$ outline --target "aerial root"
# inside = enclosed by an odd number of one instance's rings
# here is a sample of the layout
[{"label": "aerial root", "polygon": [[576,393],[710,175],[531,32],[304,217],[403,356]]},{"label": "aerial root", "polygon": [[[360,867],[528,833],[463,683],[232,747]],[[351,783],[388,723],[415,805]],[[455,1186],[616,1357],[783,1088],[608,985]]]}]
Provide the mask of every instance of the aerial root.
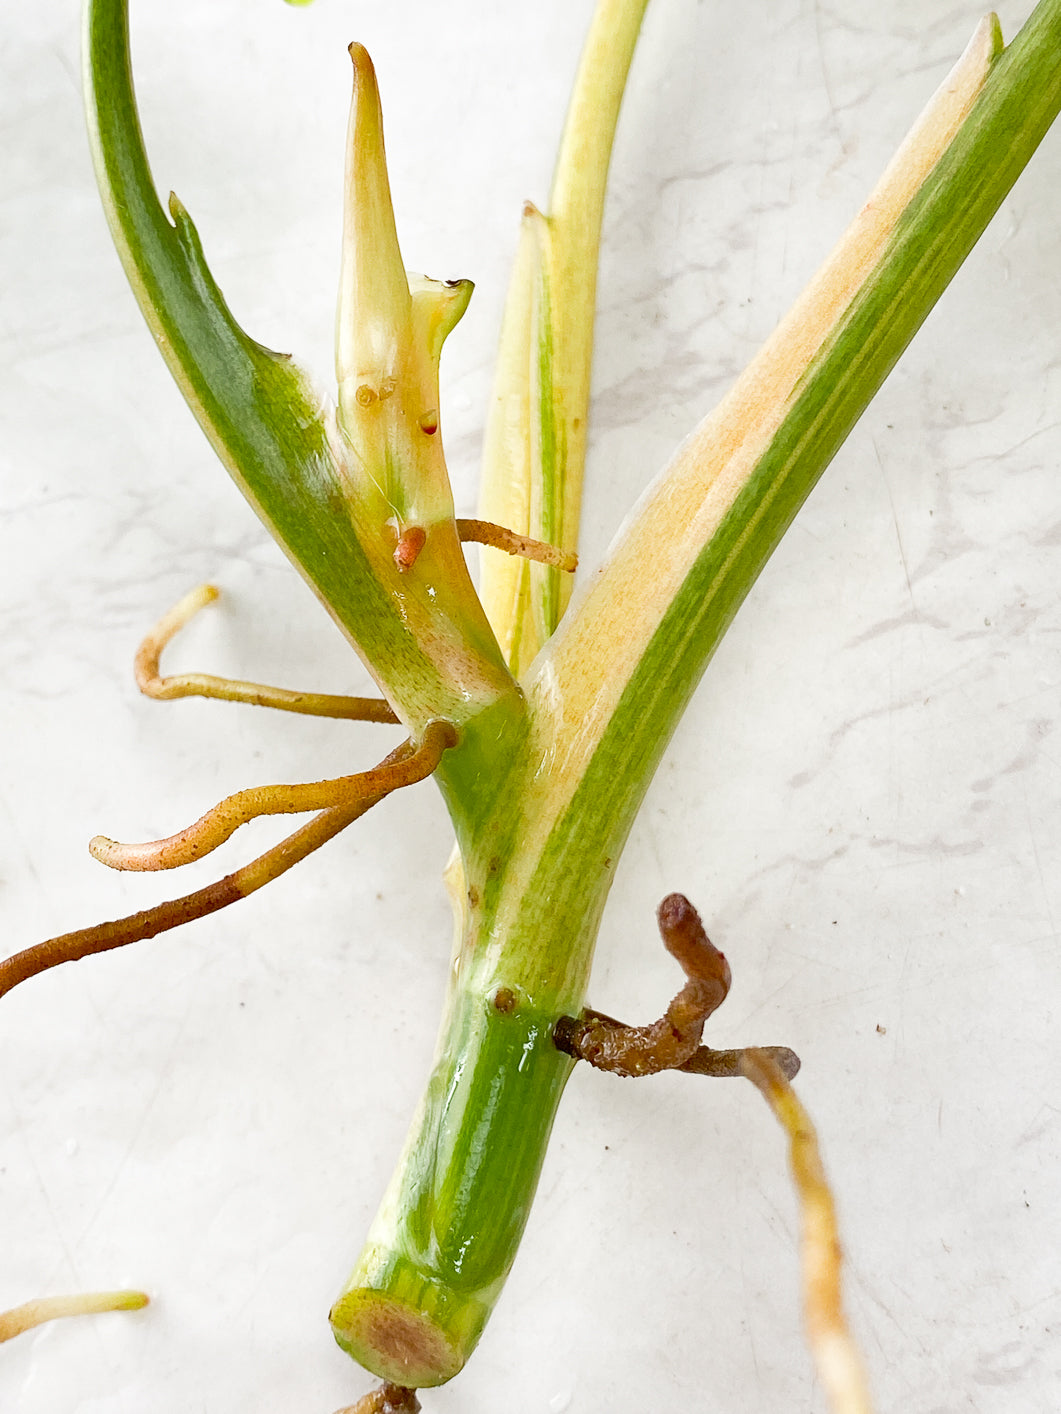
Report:
[{"label": "aerial root", "polygon": [[146,1293],[132,1290],[114,1291],[50,1297],[31,1301],[0,1314],[0,1342],[8,1340],[41,1324],[58,1318],[115,1311],[129,1311],[141,1309],[150,1303]]},{"label": "aerial root", "polygon": [[[634,1078],[670,1069],[719,1077],[740,1075],[741,1050],[715,1051],[700,1044],[705,1020],[721,1005],[729,991],[732,976],[725,956],[710,942],[697,912],[683,894],[673,893],[661,902],[656,916],[664,945],[680,964],[688,980],[659,1020],[647,1026],[630,1026],[598,1012],[585,1008],[579,1017],[562,1016],[554,1027],[553,1040],[558,1049],[603,1071]],[[767,1053],[785,1076],[795,1076],[800,1060],[786,1047],[772,1047]]]},{"label": "aerial root", "polygon": [[336,1411],[336,1414],[419,1414],[421,1406],[414,1389],[398,1386],[386,1381],[377,1389],[362,1398],[355,1404]]},{"label": "aerial root", "polygon": [[[0,997],[31,977],[60,964],[144,940],[214,912],[253,893],[288,870],[329,841],[388,794],[389,790],[364,796],[321,812],[291,835],[248,864],[212,884],[188,894],[118,920],[71,932],[32,946],[0,962]],[[380,766],[388,766],[408,762],[416,753],[408,740],[392,751]]]},{"label": "aerial root", "polygon": [[757,1086],[788,1136],[792,1174],[800,1206],[801,1232],[801,1254],[806,1328],[811,1351],[835,1414],[872,1414],[872,1405],[862,1359],[845,1319],[842,1303],[842,1253],[833,1198],[823,1166],[814,1125],[779,1066],[765,1051],[751,1047],[741,1054],[740,1071]]},{"label": "aerial root", "polygon": [[[491,522],[469,518],[457,518],[455,524],[460,542],[480,543],[512,555],[548,565],[572,574],[578,567],[578,558],[576,553],[516,532]],[[413,567],[426,543],[427,532],[421,525],[411,525],[402,530],[398,537],[392,557],[400,573],[405,573]]]},{"label": "aerial root", "polygon": [[[700,1046],[689,1060],[677,1068],[685,1073],[699,1074],[716,1078],[734,1078],[743,1075],[741,1067],[747,1048],[715,1050],[706,1046]],[[800,1069],[800,1060],[794,1051],[784,1046],[757,1047],[760,1053],[775,1064],[787,1080],[793,1079]]]},{"label": "aerial root", "polygon": [[163,649],[200,610],[218,599],[220,591],[214,585],[204,584],[194,589],[158,621],[141,643],[134,660],[136,682],[141,692],[158,701],[194,696],[258,705],[307,715],[394,724],[399,719],[384,699],[302,692],[205,674],[191,673],[161,677],[160,659]]},{"label": "aerial root", "polygon": [[68,933],[32,946],[0,962],[0,997],[28,978],[53,967],[150,938],[217,911],[245,897],[275,879],[327,842],[376,802],[369,800],[354,808],[325,811],[257,859],[212,884],[181,897],[125,917]]},{"label": "aerial root", "polygon": [[364,797],[378,799],[398,788],[420,782],[434,771],[444,751],[456,743],[457,731],[450,722],[433,721],[425,728],[420,746],[406,757],[394,762],[385,762],[371,770],[319,782],[249,788],[226,797],[193,824],[167,838],[138,844],[122,844],[99,835],[90,840],[89,851],[99,862],[119,870],[152,871],[176,868],[209,854],[230,838],[239,827],[260,816],[318,811],[347,806]]},{"label": "aerial root", "polygon": [[572,573],[578,568],[578,556],[573,552],[564,550],[560,547],[528,537],[490,522],[476,519],[459,518],[456,522],[458,534],[462,542],[480,543],[510,554],[555,567],[565,572]]}]

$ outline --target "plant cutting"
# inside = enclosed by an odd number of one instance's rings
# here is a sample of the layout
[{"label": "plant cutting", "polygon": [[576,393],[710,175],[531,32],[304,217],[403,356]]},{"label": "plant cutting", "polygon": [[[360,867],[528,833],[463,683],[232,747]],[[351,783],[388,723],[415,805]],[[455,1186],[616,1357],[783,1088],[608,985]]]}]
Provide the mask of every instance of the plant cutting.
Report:
[{"label": "plant cutting", "polygon": [[[655,761],[695,680],[751,580],[839,439],[1005,191],[1047,119],[1052,89],[1037,109],[1027,87],[1007,90],[1022,50],[1001,54],[995,28],[983,26],[956,79],[827,272],[657,490],[575,608],[561,620],[564,592],[557,568],[483,575],[489,626],[465,572],[443,469],[433,363],[468,294],[462,286],[406,284],[390,223],[374,84],[366,56],[358,50],[340,319],[338,416],[331,423],[291,365],[248,341],[218,302],[191,223],[175,202],[168,217],[156,206],[138,150],[120,37],[121,7],[99,5],[89,15],[97,148],[117,239],[162,344],[214,441],[366,660],[411,740],[397,767],[416,757],[440,782],[456,826],[462,861],[450,874],[462,926],[448,1020],[426,1105],[367,1252],[332,1314],[339,1341],[383,1377],[408,1385],[435,1384],[455,1373],[475,1343],[514,1251],[570,1057],[554,1043],[557,1023],[582,1011],[592,942],[616,858]],[[527,212],[523,250],[503,343],[500,419],[486,478],[494,499],[524,478],[525,521],[500,530],[572,548],[566,456],[585,421],[566,396],[574,380],[565,311],[586,285],[585,251],[565,254],[563,182],[553,212]],[[393,780],[343,773],[306,798],[266,794],[225,808],[222,832],[262,806],[352,812]],[[168,867],[213,848],[212,824],[135,851],[101,842],[95,852],[110,862]],[[1006,162],[989,172],[974,137],[993,150],[1007,137]],[[67,948],[129,940],[96,933]],[[502,521],[489,501],[480,520]]]}]

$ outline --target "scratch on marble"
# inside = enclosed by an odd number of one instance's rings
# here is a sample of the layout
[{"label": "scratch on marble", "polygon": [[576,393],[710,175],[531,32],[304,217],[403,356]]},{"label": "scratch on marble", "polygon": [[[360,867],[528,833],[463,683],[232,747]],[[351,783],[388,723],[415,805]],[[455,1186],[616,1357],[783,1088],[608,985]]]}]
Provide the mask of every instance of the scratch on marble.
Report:
[{"label": "scratch on marble", "polygon": [[820,0],[814,0],[813,17],[817,53],[822,85],[828,107],[831,127],[841,147],[844,148],[845,144],[838,117],[838,107],[831,75],[825,52],[822,30]]},{"label": "scratch on marble", "polygon": [[1030,802],[1025,794],[1025,806],[1029,837],[1032,853],[1032,857],[1039,881],[1046,913],[1052,931],[1056,933],[1057,925],[1042,865],[1038,843],[1036,829],[1031,813]]},{"label": "scratch on marble", "polygon": [[1013,1146],[1015,1150],[1021,1148],[1038,1140],[1052,1128],[1061,1112],[1061,1108],[1042,1101],[1037,1109],[1031,1120],[1014,1142]]},{"label": "scratch on marble", "polygon": [[36,884],[41,885],[43,880],[36,866],[32,851],[27,846],[17,812],[12,809],[8,802],[6,795],[0,790],[0,808],[9,821],[13,837],[20,849],[23,862],[22,866]]},{"label": "scratch on marble", "polygon": [[80,1270],[57,1213],[48,1185],[29,1140],[12,1090],[5,1085],[9,1107],[15,1118],[13,1133],[20,1139],[42,1201],[50,1217],[55,1237],[70,1271],[77,1280],[80,1276]]},{"label": "scratch on marble", "polygon": [[881,479],[888,497],[895,533],[896,541],[906,580],[907,590],[912,612],[917,616],[918,610],[914,595],[909,565],[900,527],[891,485],[885,470],[876,437],[871,439]]},{"label": "scratch on marble", "polygon": [[[970,683],[974,685],[982,681],[989,663],[1006,655],[1000,652],[995,654],[982,654],[949,667],[929,682],[919,684],[899,699],[868,709],[842,721],[829,734],[821,759],[813,765],[791,776],[786,783],[791,790],[810,785],[835,755],[848,736],[860,727],[884,717],[898,716],[902,712],[921,709],[955,694],[964,699]],[[1014,700],[1023,701],[1054,692],[1050,684],[1038,692]],[[972,712],[971,708],[954,718],[959,721]],[[1010,703],[1000,701],[999,708],[1006,708]],[[994,630],[981,630],[988,634]]]},{"label": "scratch on marble", "polygon": [[169,1077],[187,1021],[195,1000],[194,994],[190,989],[185,993],[183,1009],[174,1031],[168,1052],[157,1068],[154,1085],[143,1103],[139,1117],[129,1132],[127,1142],[105,1185],[99,1193],[97,1200],[83,1223],[77,1238],[78,1245],[84,1242],[107,1205],[135,1150],[149,1118]]}]

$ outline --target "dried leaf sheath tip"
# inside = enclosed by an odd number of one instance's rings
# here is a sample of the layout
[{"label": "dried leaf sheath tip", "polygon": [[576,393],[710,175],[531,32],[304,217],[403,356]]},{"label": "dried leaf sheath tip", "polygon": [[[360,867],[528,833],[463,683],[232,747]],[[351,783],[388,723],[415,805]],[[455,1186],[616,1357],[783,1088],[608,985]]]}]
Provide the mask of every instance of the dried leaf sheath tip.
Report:
[{"label": "dried leaf sheath tip", "polygon": [[[685,970],[688,981],[658,1021],[641,1027],[627,1025],[592,1009],[584,1009],[579,1017],[562,1016],[553,1028],[553,1042],[559,1050],[602,1070],[625,1077],[645,1076],[669,1069],[716,1077],[733,1077],[743,1073],[740,1066],[742,1050],[715,1050],[699,1044],[705,1021],[724,1002],[732,980],[726,957],[710,942],[697,911],[682,893],[668,895],[659,906],[657,919],[663,943]],[[798,1072],[800,1061],[788,1047],[769,1047],[764,1052],[789,1078]]]}]

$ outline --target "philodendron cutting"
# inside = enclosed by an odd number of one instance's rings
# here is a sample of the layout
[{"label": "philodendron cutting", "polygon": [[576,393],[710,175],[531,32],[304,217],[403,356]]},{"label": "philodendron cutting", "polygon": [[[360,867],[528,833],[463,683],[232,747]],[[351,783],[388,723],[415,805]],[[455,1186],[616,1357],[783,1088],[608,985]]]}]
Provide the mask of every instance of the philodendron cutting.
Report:
[{"label": "philodendron cutting", "polygon": [[[438,365],[443,343],[467,309],[471,285],[407,274],[392,211],[376,77],[366,50],[352,44],[354,91],[349,128],[334,407],[290,358],[267,350],[242,330],[217,289],[193,221],[176,196],[160,202],[149,171],[133,96],[125,0],[88,0],[84,68],[93,156],[111,231],[136,296],[172,373],[227,469],[366,665],[381,697],[367,700],[164,671],[164,646],[216,593],[195,589],[149,634],[136,661],[139,684],[151,697],[209,696],[312,714],[401,723],[409,738],[374,766],[307,785],[257,786],[226,797],[194,823],[147,844],[94,839],[95,858],[117,869],[166,870],[203,858],[258,815],[315,812],[313,819],[257,859],[180,898],[28,948],[0,966],[2,991],[49,967],[150,937],[240,900],[278,877],[393,791],[432,775],[457,835],[446,879],[457,921],[451,980],[433,1068],[392,1181],[351,1276],[331,1307],[337,1343],[386,1383],[374,1406],[412,1407],[411,1390],[445,1383],[465,1366],[497,1301],[524,1230],[559,1101],[577,1059],[630,1076],[668,1069],[753,1078],[788,1127],[805,1214],[809,1326],[824,1378],[839,1409],[869,1407],[839,1309],[834,1226],[808,1123],[787,1083],[798,1065],[779,1037],[743,1036],[741,1049],[712,1049],[701,1040],[705,1021],[726,996],[731,973],[686,897],[671,893],[659,907],[659,932],[688,979],[663,1017],[604,1018],[586,1005],[592,950],[620,853],[664,748],[722,635],[804,499],[1009,190],[1061,106],[1061,0],[1044,0],[1008,47],[993,16],[983,21],[847,232],[775,333],[642,499],[609,554],[572,597],[586,438],[597,250],[612,135],[646,0],[600,0],[579,72],[548,207],[526,206],[502,331],[478,516],[457,518],[443,451]],[[464,542],[484,543],[479,589],[466,569]]]}]

